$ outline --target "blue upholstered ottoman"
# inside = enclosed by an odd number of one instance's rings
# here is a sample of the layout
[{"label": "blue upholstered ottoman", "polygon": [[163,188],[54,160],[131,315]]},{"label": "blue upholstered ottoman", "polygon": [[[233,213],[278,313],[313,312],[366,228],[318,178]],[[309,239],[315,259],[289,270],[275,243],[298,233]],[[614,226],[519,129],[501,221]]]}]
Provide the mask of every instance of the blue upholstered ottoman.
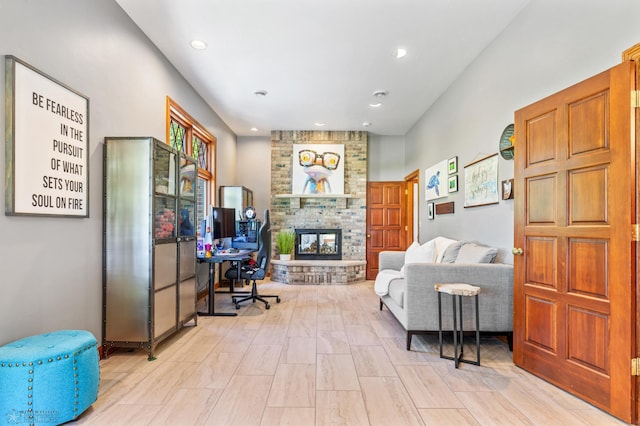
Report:
[{"label": "blue upholstered ottoman", "polygon": [[96,338],[89,331],[75,330],[63,330],[24,338],[0,347],[0,424],[56,425],[75,419],[97,399],[99,380],[99,357]]}]

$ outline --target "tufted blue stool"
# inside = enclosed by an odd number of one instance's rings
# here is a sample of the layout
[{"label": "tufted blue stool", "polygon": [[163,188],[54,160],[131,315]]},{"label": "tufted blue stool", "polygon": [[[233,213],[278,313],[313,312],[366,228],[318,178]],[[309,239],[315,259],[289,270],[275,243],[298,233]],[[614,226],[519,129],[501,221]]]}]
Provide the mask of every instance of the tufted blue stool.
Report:
[{"label": "tufted blue stool", "polygon": [[97,398],[99,381],[99,357],[96,338],[89,331],[75,330],[62,330],[21,339],[0,347],[0,424],[56,425],[75,419],[89,407]]}]

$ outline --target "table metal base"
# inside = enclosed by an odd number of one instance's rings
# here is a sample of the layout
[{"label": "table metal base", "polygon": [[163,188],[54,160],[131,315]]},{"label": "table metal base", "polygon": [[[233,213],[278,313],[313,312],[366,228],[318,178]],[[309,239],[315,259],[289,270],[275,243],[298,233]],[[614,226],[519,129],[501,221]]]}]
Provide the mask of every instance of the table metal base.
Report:
[{"label": "table metal base", "polygon": [[[443,355],[443,340],[442,321],[441,298],[442,293],[438,292],[439,341],[440,358],[454,360],[455,362],[455,368],[458,368],[460,362],[476,365],[480,365],[480,343],[479,320],[479,312],[478,295],[472,296],[475,297],[476,329],[476,361],[464,359],[464,349],[463,345],[464,339],[463,323],[462,296],[458,295],[452,295],[453,329],[453,334],[454,356],[449,356]],[[457,298],[459,309],[459,316],[460,328],[458,331],[457,323],[456,300]],[[458,343],[458,335],[460,340]],[[458,355],[458,348],[460,352]]]}]

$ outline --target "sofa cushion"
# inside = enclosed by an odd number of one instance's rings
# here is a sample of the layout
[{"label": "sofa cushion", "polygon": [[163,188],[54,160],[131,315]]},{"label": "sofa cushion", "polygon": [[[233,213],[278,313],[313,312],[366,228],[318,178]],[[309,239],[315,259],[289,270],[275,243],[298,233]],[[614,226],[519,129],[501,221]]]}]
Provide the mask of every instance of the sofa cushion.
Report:
[{"label": "sofa cushion", "polygon": [[445,249],[442,259],[440,263],[454,263],[459,253],[460,249],[464,243],[463,241],[458,241],[451,244]]},{"label": "sofa cushion", "polygon": [[404,297],[406,289],[406,279],[402,278],[397,278],[390,282],[388,292],[388,296],[400,307],[404,310]]},{"label": "sofa cushion", "polygon": [[463,244],[459,251],[454,263],[492,263],[495,259],[497,255],[497,249],[495,248],[468,242]]},{"label": "sofa cushion", "polygon": [[444,237],[439,236],[433,239],[435,243],[437,253],[435,261],[437,263],[441,263],[445,252],[448,247],[452,244],[458,242],[457,240],[451,239]]},{"label": "sofa cushion", "polygon": [[[405,255],[405,264],[410,263],[419,263],[426,262],[433,263],[435,259],[436,255],[436,249],[435,242],[432,240],[421,245],[416,242],[412,243],[410,247],[406,250]],[[400,272],[404,272],[404,264]]]},{"label": "sofa cushion", "polygon": [[420,245],[417,241],[413,241],[411,245],[407,248],[404,254],[405,254],[404,263],[406,263],[408,257],[413,256],[418,253],[420,249]]}]

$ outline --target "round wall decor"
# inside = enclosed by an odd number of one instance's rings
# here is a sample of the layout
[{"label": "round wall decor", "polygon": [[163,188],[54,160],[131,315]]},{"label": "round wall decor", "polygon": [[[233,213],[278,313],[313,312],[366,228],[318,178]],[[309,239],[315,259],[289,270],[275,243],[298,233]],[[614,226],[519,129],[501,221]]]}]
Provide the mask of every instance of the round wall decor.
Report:
[{"label": "round wall decor", "polygon": [[514,144],[513,146],[514,138],[514,124],[509,124],[504,130],[501,136],[499,144],[499,152],[503,158],[509,160],[513,159],[514,155]]}]

